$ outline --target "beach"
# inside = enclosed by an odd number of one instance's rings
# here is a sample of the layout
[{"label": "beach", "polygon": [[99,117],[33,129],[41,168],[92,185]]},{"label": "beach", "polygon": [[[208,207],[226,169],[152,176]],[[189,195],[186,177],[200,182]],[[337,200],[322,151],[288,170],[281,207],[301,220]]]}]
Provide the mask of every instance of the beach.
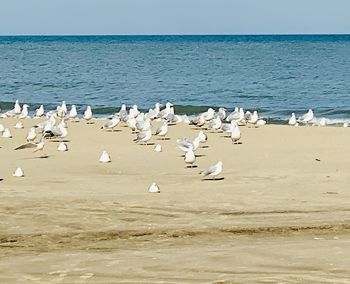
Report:
[{"label": "beach", "polygon": [[[12,150],[23,143],[29,128],[42,119],[23,119],[24,129],[12,129],[18,119],[0,119],[1,124],[11,128],[13,139],[0,138],[0,217],[0,283],[7,283],[259,283],[349,283],[350,251],[350,158],[346,147],[350,142],[349,128],[339,127],[292,127],[281,125],[268,125],[257,128],[242,127],[242,145],[235,145],[221,133],[205,131],[209,140],[196,151],[198,168],[185,168],[182,153],[176,146],[176,139],[183,137],[193,138],[200,132],[192,126],[181,124],[169,126],[169,140],[158,140],[153,136],[151,143],[162,144],[163,152],[153,152],[154,145],[139,145],[133,142],[134,134],[121,124],[113,132],[100,129],[105,121],[97,120],[92,124],[68,122],[68,152],[57,152],[57,142],[46,142],[42,153],[33,153],[33,149]],[[224,163],[218,180],[203,179],[198,173],[220,160]],[[104,149],[111,155],[112,162],[105,164],[97,162]],[[149,193],[148,188],[153,181],[160,187],[160,194]],[[14,178],[11,173],[20,166],[26,175],[22,178]],[[152,122],[154,130],[161,122]],[[47,158],[39,158],[46,153]]]}]

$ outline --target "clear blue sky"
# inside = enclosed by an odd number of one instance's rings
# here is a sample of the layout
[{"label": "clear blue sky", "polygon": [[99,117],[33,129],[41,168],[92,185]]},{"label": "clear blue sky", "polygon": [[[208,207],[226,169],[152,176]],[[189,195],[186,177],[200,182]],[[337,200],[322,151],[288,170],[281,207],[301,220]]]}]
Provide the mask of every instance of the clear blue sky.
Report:
[{"label": "clear blue sky", "polygon": [[331,33],[350,33],[350,0],[0,0],[0,35],[23,34],[250,34]]}]

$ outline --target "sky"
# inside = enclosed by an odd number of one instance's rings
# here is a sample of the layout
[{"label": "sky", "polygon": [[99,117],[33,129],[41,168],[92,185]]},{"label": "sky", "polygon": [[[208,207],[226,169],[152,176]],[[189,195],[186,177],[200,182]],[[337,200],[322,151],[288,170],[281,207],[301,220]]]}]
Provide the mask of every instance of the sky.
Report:
[{"label": "sky", "polygon": [[111,34],[115,35],[140,34],[350,34],[350,0],[0,0],[0,35],[86,35]]}]

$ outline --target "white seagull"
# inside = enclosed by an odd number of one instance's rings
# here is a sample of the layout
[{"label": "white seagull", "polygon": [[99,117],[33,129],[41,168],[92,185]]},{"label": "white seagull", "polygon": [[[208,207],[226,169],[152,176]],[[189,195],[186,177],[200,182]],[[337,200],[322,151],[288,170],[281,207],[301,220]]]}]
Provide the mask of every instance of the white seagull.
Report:
[{"label": "white seagull", "polygon": [[156,135],[162,137],[162,139],[165,139],[165,137],[168,132],[168,123],[166,122],[164,122],[163,125],[158,128],[155,134]]},{"label": "white seagull", "polygon": [[154,182],[153,182],[150,187],[149,186],[148,192],[153,193],[160,193],[160,190],[158,185]]},{"label": "white seagull", "polygon": [[119,124],[120,120],[119,118],[115,117],[114,117],[111,119],[106,121],[106,123],[100,128],[102,129],[106,129],[114,131],[112,130]]},{"label": "white seagull", "polygon": [[311,108],[310,110],[309,108],[308,112],[299,118],[299,121],[305,124],[307,124],[312,121],[314,117],[314,114]]},{"label": "white seagull", "polygon": [[75,119],[77,116],[77,112],[76,105],[72,105],[69,113],[69,118],[71,119]]},{"label": "white seagull", "polygon": [[68,151],[68,147],[66,143],[62,142],[60,142],[58,146],[57,150],[62,152],[67,151]]},{"label": "white seagull", "polygon": [[231,139],[233,144],[238,144],[241,142],[237,142],[241,139],[241,133],[238,125],[237,124],[233,124],[232,127],[231,135]]},{"label": "white seagull", "polygon": [[152,133],[151,129],[148,129],[148,130],[141,132],[138,133],[136,139],[133,140],[137,143],[139,142],[143,142],[144,145],[147,145],[147,142],[151,139],[152,135]]},{"label": "white seagull", "polygon": [[19,129],[23,129],[24,127],[22,122],[20,121],[19,121],[15,124],[14,128]]},{"label": "white seagull", "polygon": [[18,100],[16,100],[15,103],[14,110],[13,108],[15,115],[17,115],[21,114],[21,108]]},{"label": "white seagull", "polygon": [[154,150],[156,152],[162,152],[162,146],[160,144],[156,144],[158,145],[155,145]]},{"label": "white seagull", "polygon": [[194,164],[196,160],[196,159],[195,155],[192,149],[188,149],[190,150],[185,153],[185,155],[184,160],[186,164],[189,164],[192,169],[194,165]]},{"label": "white seagull", "polygon": [[22,169],[19,167],[14,171],[15,172],[11,175],[14,177],[24,177],[24,173]]},{"label": "white seagull", "polygon": [[83,117],[87,122],[88,124],[89,122],[92,118],[93,116],[91,108],[91,106],[87,106],[87,108],[84,113],[84,117]]},{"label": "white seagull", "polygon": [[205,170],[204,170],[199,173],[203,176],[213,176],[211,177],[215,180],[217,175],[219,175],[222,171],[222,161],[219,161],[219,162]]},{"label": "white seagull", "polygon": [[2,137],[5,138],[12,138],[12,136],[11,132],[9,128],[5,128],[2,134]]},{"label": "white seagull", "polygon": [[37,109],[36,109],[35,113],[35,117],[40,117],[44,115],[44,106],[43,105],[39,105],[41,106]]},{"label": "white seagull", "polygon": [[34,141],[37,136],[36,131],[34,127],[31,127],[28,133],[26,138],[27,142],[31,142]]},{"label": "white seagull", "polygon": [[22,110],[21,115],[20,113],[19,118],[24,119],[22,118],[27,118],[28,116],[28,112],[29,114],[28,110],[29,106],[26,104],[24,104]]},{"label": "white seagull", "polygon": [[108,152],[104,150],[101,155],[99,161],[99,162],[103,163],[107,163],[111,162],[111,159],[108,153],[106,153]]},{"label": "white seagull", "polygon": [[289,119],[288,124],[291,126],[295,126],[297,124],[297,120],[294,111],[291,115],[291,117]]}]

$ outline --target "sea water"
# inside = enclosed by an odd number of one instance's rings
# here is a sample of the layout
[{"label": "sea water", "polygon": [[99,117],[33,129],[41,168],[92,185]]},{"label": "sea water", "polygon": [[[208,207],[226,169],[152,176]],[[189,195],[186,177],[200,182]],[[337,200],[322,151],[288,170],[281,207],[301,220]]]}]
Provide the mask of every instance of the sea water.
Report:
[{"label": "sea water", "polygon": [[87,104],[92,105],[95,114],[104,114],[113,113],[123,102],[129,106],[136,104],[142,109],[148,110],[156,102],[173,102],[176,106],[176,112],[191,114],[203,111],[208,107],[225,107],[230,110],[237,106],[259,111],[260,115],[273,122],[282,122],[294,111],[298,116],[312,107],[317,117],[325,117],[335,121],[350,120],[350,35],[284,35],[232,36],[228,35],[206,36],[22,36],[0,37],[0,106],[3,110],[12,108],[15,99],[29,104],[32,111],[40,104],[44,104],[47,108],[53,108],[64,99],[69,104],[77,104],[81,111]]}]

